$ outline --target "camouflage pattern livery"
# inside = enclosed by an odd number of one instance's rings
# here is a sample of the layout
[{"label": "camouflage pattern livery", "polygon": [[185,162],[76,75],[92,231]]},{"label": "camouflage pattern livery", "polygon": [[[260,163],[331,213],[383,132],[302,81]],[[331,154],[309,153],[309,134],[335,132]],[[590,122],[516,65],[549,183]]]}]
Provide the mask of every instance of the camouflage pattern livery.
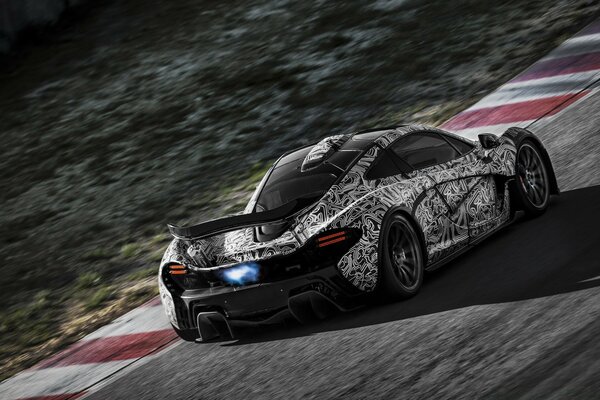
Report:
[{"label": "camouflage pattern livery", "polygon": [[[373,144],[337,182],[317,202],[295,215],[288,230],[275,239],[258,243],[251,227],[199,240],[175,239],[166,252],[161,265],[173,262],[183,263],[192,268],[213,268],[248,261],[258,261],[280,254],[292,253],[317,234],[334,228],[355,227],[362,231],[361,238],[340,260],[337,266],[340,274],[358,289],[367,292],[376,289],[379,275],[379,235],[383,220],[391,211],[398,210],[410,214],[422,232],[429,267],[503,226],[511,219],[509,183],[515,173],[516,144],[513,135],[503,135],[498,146],[489,150],[483,149],[479,143],[468,141],[473,147],[471,151],[453,160],[404,174],[371,180],[365,177],[367,171],[384,149],[398,139],[414,132],[436,132],[465,141],[465,139],[435,128],[419,125],[408,125],[382,131]],[[353,138],[345,136],[326,137],[321,143],[342,143]],[[252,212],[262,182],[244,212]],[[312,155],[328,151],[318,145]]]}]

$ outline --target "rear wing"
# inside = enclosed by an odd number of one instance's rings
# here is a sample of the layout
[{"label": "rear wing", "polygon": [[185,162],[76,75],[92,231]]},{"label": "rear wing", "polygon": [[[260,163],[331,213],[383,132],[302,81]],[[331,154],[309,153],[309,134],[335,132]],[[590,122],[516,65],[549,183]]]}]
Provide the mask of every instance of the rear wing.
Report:
[{"label": "rear wing", "polygon": [[296,200],[274,209],[262,212],[236,215],[219,219],[209,221],[192,226],[182,227],[168,224],[168,228],[170,232],[175,238],[188,240],[205,238],[228,232],[250,227],[253,227],[285,220],[297,209],[298,201]]}]

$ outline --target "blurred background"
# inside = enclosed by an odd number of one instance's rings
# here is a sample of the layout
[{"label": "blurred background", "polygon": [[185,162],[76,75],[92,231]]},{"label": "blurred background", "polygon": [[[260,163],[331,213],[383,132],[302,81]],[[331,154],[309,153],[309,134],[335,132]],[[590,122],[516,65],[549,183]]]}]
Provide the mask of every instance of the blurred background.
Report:
[{"label": "blurred background", "polygon": [[306,1],[92,0],[0,0],[0,302],[0,379],[5,378],[156,295],[155,272],[169,238],[165,224],[195,222],[240,210],[263,173],[282,152],[329,135],[373,126],[416,121],[437,125],[473,103],[541,57],[599,15],[600,3],[587,0],[519,0],[500,2],[457,0]]}]

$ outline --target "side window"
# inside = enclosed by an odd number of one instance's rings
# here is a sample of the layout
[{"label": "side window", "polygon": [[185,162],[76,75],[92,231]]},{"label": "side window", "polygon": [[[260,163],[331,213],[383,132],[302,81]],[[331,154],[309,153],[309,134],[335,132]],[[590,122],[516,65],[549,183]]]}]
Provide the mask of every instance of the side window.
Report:
[{"label": "side window", "polygon": [[389,151],[385,150],[373,161],[371,167],[366,171],[365,178],[369,180],[378,179],[400,174],[402,171],[394,161]]},{"label": "side window", "polygon": [[433,132],[418,132],[406,136],[393,143],[390,147],[399,157],[414,169],[420,169],[449,161],[460,156],[457,150],[438,134]]},{"label": "side window", "polygon": [[448,135],[444,135],[444,138],[448,140],[461,154],[465,154],[472,150],[474,146],[470,144],[465,141],[458,139]]}]

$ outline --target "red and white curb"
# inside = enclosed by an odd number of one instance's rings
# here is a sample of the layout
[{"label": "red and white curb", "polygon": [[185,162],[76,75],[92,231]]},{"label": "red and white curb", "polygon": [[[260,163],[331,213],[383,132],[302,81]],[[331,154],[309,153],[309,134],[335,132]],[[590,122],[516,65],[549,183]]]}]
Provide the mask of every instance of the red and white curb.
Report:
[{"label": "red and white curb", "polygon": [[[178,341],[168,322],[158,298],[156,298],[85,337],[65,350],[6,380],[0,384],[0,399],[61,400],[81,398],[103,384],[106,380],[143,359],[162,350],[169,348]],[[600,20],[593,23],[513,79],[471,107],[447,121],[442,127],[473,139],[481,132],[502,133],[510,126],[526,127],[541,119],[548,120],[574,103],[589,95],[600,78]]]},{"label": "red and white curb", "polygon": [[485,132],[501,134],[510,126],[526,127],[542,119],[551,118],[568,107],[591,93],[600,76],[600,20],[597,20],[581,31],[574,37],[566,41],[548,55],[477,103],[444,123],[441,127],[475,140],[478,134]]},{"label": "red and white curb", "polygon": [[91,388],[96,386],[104,380],[136,362],[171,345],[176,342],[177,337],[167,320],[158,297],[120,317],[109,324],[88,335],[68,348],[3,382],[0,386],[0,399],[57,400],[75,399],[81,397]]}]

